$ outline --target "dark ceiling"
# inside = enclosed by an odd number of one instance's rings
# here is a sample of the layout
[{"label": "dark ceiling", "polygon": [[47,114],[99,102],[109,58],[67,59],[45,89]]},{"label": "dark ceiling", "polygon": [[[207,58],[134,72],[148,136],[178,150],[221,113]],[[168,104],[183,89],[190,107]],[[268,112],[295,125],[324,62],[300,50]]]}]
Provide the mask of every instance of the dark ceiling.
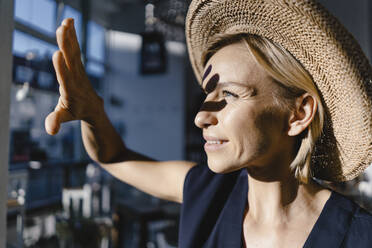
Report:
[{"label": "dark ceiling", "polygon": [[151,2],[154,6],[154,14],[155,20],[154,29],[163,33],[167,40],[184,41],[184,22],[190,0],[153,0],[149,1],[139,0],[82,0],[78,1],[74,0],[64,0],[62,1],[76,9],[82,10],[82,6],[86,6],[85,8],[90,9],[89,13],[91,18],[100,24],[110,29],[138,34],[145,31],[145,5]]}]

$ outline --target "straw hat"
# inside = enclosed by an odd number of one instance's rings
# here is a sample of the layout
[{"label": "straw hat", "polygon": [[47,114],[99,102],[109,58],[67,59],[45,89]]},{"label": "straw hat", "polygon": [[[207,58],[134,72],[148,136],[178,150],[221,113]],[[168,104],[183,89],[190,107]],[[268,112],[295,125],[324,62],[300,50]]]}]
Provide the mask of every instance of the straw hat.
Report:
[{"label": "straw hat", "polygon": [[186,20],[186,38],[190,60],[197,78],[200,83],[203,71],[202,53],[207,49],[208,41],[217,34],[227,34],[250,33],[265,37],[282,46],[294,56],[312,76],[326,107],[327,119],[323,134],[317,142],[312,159],[312,172],[315,177],[331,181],[344,181],[353,179],[372,163],[372,73],[370,64],[356,41],[348,32],[324,7],[312,0],[193,0],[189,8]]}]

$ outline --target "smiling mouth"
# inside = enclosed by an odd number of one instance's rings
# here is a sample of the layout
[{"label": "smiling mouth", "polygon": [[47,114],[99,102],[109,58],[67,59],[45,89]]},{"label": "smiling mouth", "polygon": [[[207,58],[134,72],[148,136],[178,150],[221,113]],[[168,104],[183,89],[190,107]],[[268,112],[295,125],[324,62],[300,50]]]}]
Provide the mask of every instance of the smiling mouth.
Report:
[{"label": "smiling mouth", "polygon": [[216,151],[224,148],[228,141],[220,140],[212,140],[214,141],[208,140],[210,141],[206,141],[204,147],[204,149],[207,153],[208,151],[211,152]]},{"label": "smiling mouth", "polygon": [[222,144],[228,142],[226,141],[219,140],[216,140],[212,141],[208,141],[205,143],[210,144]]}]

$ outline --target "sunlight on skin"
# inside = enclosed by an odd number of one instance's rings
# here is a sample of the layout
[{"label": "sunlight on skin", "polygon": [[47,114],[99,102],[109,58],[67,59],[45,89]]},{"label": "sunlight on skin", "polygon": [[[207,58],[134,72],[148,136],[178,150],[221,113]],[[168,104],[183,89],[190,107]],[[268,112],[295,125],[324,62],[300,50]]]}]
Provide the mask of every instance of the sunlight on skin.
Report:
[{"label": "sunlight on skin", "polygon": [[80,54],[80,50],[74,26],[74,22],[72,18],[69,18],[64,20],[56,32],[57,43],[60,50],[56,51],[53,55],[53,64],[55,69],[58,82],[60,86],[59,89],[60,96],[57,105],[52,113],[48,115],[45,121],[45,127],[48,134],[55,135],[59,130],[62,123],[74,120],[84,120],[88,122],[92,121],[97,111],[103,111],[97,106],[102,105],[102,101],[95,91],[90,83],[81,60]]}]

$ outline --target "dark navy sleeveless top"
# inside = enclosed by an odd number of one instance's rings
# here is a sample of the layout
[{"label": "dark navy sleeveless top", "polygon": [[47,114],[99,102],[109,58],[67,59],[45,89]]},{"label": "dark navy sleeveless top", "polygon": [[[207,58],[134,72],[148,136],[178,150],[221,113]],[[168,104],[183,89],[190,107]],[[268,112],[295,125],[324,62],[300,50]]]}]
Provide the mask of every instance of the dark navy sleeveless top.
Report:
[{"label": "dark navy sleeveless top", "polygon": [[[183,202],[181,211],[179,235],[179,248],[242,248],[242,231],[244,210],[246,206],[248,189],[248,182],[247,171],[244,169],[228,174],[214,174],[206,165],[198,165],[189,170],[185,180],[183,195]],[[372,216],[353,202],[345,197],[335,192],[332,192],[304,245],[304,248],[319,248],[323,247],[332,248],[336,247],[355,248],[372,248]]]}]

